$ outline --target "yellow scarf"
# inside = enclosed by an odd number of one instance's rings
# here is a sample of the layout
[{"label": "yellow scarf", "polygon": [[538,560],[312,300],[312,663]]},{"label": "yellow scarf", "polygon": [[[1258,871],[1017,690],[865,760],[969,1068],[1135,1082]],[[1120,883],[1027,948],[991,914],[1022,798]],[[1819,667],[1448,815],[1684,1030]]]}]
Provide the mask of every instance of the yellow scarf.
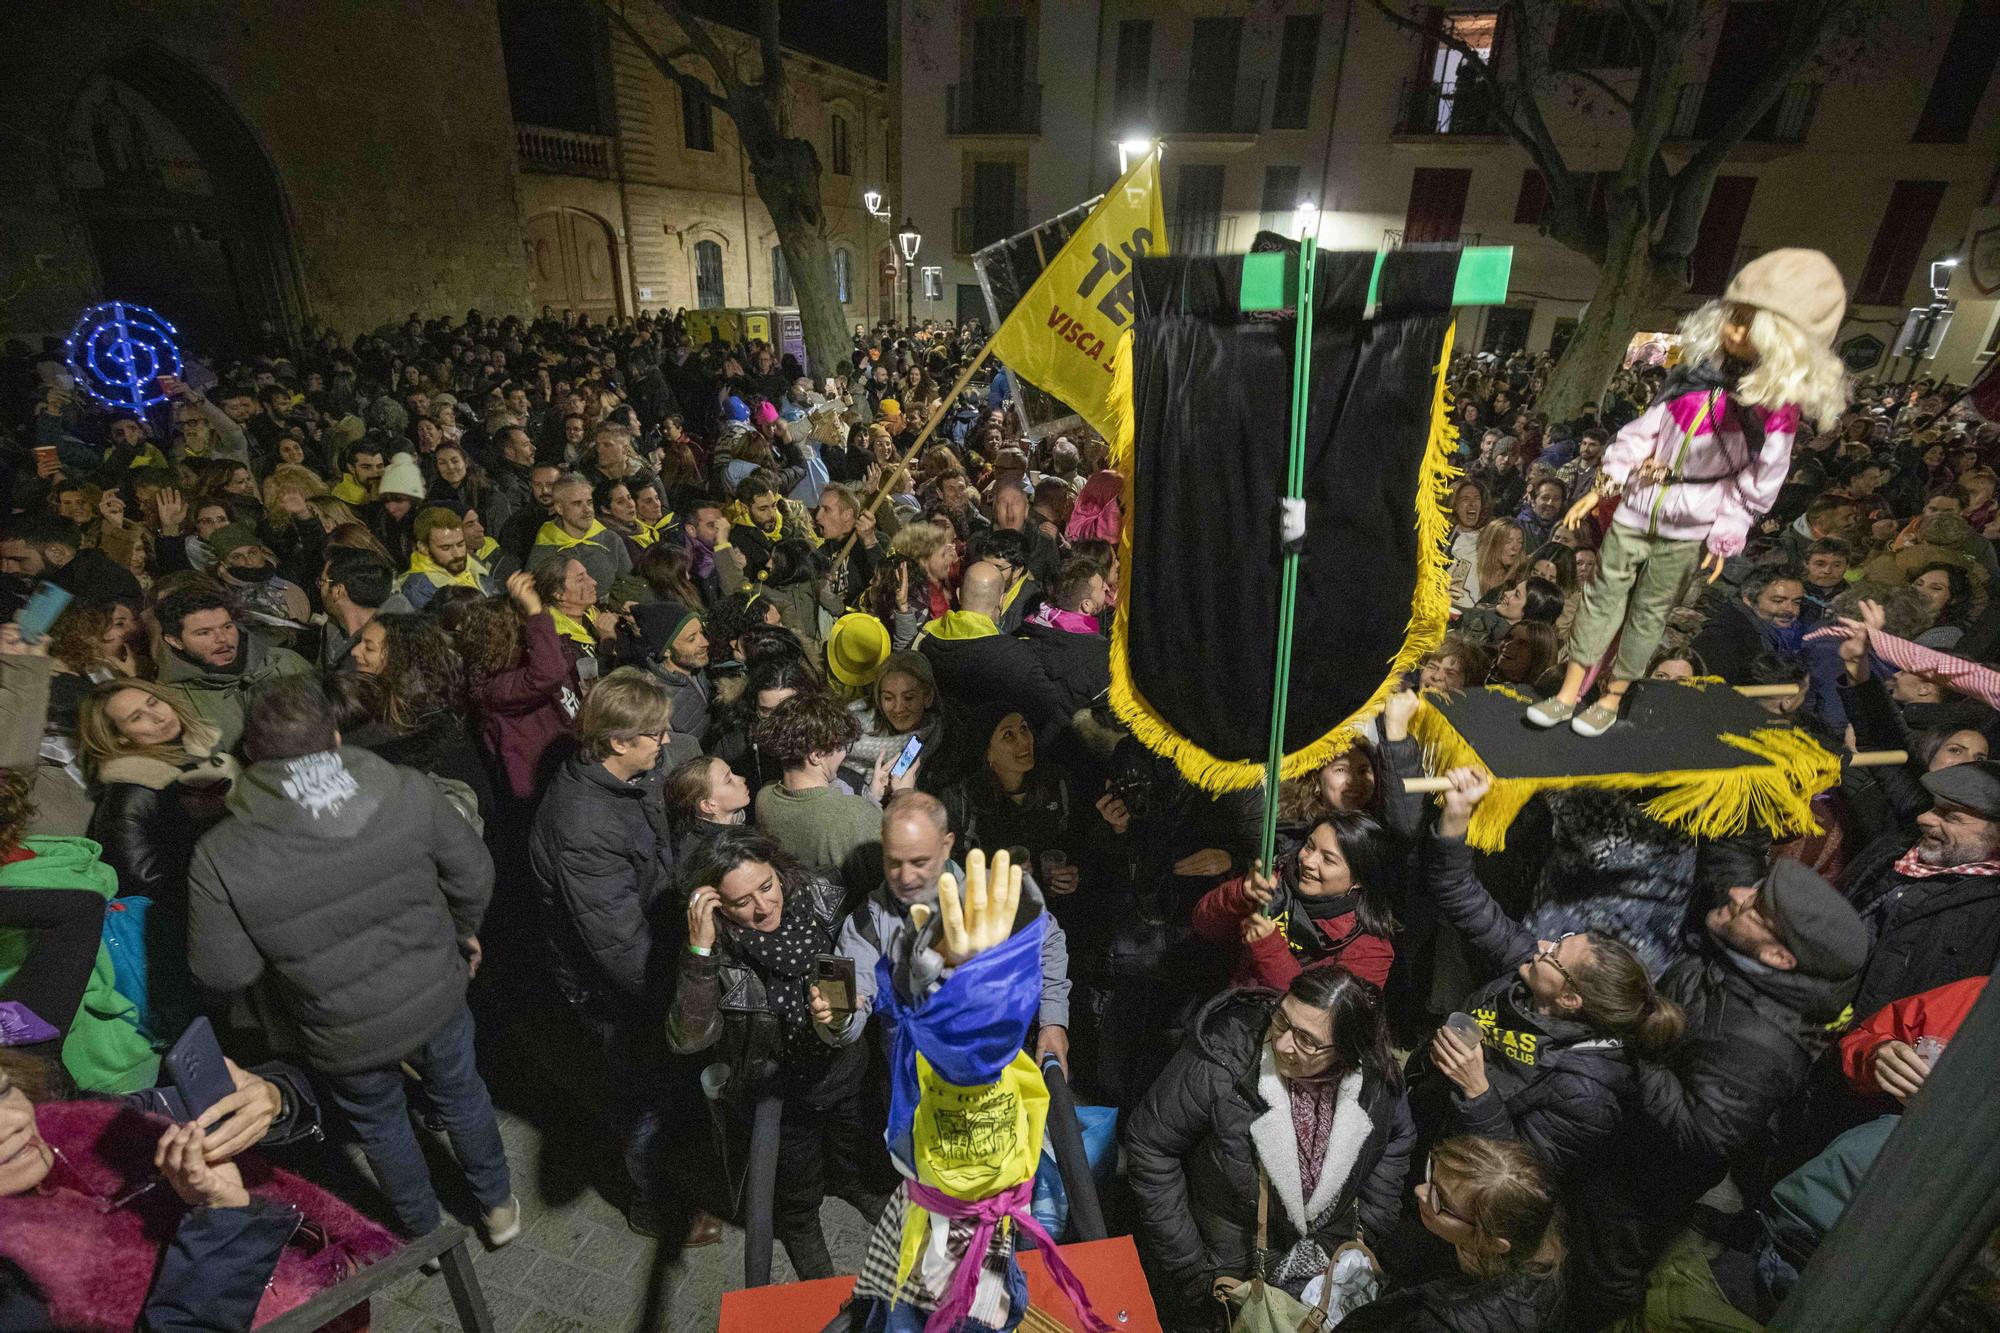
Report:
[{"label": "yellow scarf", "polygon": [[537,533],[535,544],[539,546],[550,546],[562,551],[584,544],[605,545],[594,540],[608,531],[602,523],[593,519],[590,527],[582,537],[574,537],[567,533],[558,521],[552,519],[546,522]]},{"label": "yellow scarf", "polygon": [[1007,591],[1003,599],[1002,612],[1010,609],[1024,587],[1029,577],[1026,573],[1019,575]]},{"label": "yellow scarf", "polygon": [[559,634],[580,644],[592,655],[596,653],[598,645],[595,635],[584,625],[573,619],[555,607],[551,606],[547,609]]},{"label": "yellow scarf", "polygon": [[491,557],[500,550],[499,544],[495,538],[488,536],[484,541],[480,549],[474,554],[474,558],[486,565],[486,572],[490,572],[492,562]]},{"label": "yellow scarf", "polygon": [[752,518],[748,508],[740,501],[733,501],[729,510],[729,516],[733,525],[740,525],[757,529],[773,546],[785,539],[784,523],[785,511],[781,500],[775,514],[776,520],[774,527],[767,531],[759,527]]},{"label": "yellow scarf", "polygon": [[460,586],[483,592],[482,580],[486,579],[489,571],[478,558],[468,558],[465,570],[458,574],[453,574],[429,556],[427,550],[420,547],[414,551],[408,571],[409,576],[422,575],[429,578],[435,587]]},{"label": "yellow scarf", "polygon": [[344,476],[331,490],[332,496],[350,505],[357,505],[365,503],[367,499],[365,488],[350,476]]},{"label": "yellow scarf", "polygon": [[994,621],[982,613],[954,610],[925,624],[924,633],[937,639],[951,641],[998,636],[999,631]]},{"label": "yellow scarf", "polygon": [[656,523],[648,524],[642,520],[637,521],[632,540],[642,548],[649,548],[663,537],[674,521],[674,515],[669,513]]}]

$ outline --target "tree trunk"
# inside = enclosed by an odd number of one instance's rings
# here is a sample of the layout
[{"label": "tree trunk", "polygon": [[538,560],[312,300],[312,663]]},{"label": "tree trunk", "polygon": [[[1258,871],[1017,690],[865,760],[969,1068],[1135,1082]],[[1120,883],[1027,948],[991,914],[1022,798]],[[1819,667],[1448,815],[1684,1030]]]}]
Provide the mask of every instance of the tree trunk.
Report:
[{"label": "tree trunk", "polygon": [[831,252],[825,235],[818,160],[811,145],[801,139],[778,139],[774,153],[751,152],[752,173],[759,195],[773,220],[800,313],[810,373],[815,380],[848,372],[853,345],[835,284]]},{"label": "tree trunk", "polygon": [[1595,290],[1578,327],[1555,366],[1535,409],[1552,423],[1574,418],[1584,405],[1598,402],[1621,363],[1630,338],[1653,307],[1657,281],[1651,260],[1650,238],[1645,221],[1635,210],[1611,222],[1611,234]]}]

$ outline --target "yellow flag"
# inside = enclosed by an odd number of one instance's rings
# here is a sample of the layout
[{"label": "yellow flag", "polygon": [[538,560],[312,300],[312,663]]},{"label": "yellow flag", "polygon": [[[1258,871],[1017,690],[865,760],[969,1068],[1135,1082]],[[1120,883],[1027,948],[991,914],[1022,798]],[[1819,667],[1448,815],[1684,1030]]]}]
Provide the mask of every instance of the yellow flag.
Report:
[{"label": "yellow flag", "polygon": [[1114,447],[1130,431],[1130,394],[1117,391],[1116,379],[1135,317],[1134,260],[1150,254],[1165,254],[1166,245],[1156,149],[1126,172],[1061,249],[1003,323],[993,339],[993,351],[1012,372],[1071,406]]}]

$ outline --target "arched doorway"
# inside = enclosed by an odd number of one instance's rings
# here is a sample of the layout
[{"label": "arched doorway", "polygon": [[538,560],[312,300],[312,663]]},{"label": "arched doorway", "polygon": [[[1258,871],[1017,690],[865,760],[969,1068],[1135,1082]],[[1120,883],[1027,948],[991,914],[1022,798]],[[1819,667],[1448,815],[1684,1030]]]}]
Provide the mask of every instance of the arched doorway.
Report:
[{"label": "arched doorway", "polygon": [[66,182],[90,238],[104,296],[154,306],[175,323],[195,349],[275,349],[301,331],[305,313],[278,180],[255,136],[220,92],[168,51],[149,44],[113,61],[85,80],[69,105],[62,132]]},{"label": "arched doorway", "polygon": [[589,314],[597,321],[620,313],[614,236],[609,225],[592,213],[564,206],[528,218],[525,239],[528,260],[531,303],[537,308],[545,304]]}]

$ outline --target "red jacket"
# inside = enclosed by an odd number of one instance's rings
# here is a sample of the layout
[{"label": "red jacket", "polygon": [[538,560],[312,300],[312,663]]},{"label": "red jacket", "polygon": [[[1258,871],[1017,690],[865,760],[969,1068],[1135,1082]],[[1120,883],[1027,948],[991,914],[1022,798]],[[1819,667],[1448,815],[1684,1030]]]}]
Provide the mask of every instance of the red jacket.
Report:
[{"label": "red jacket", "polygon": [[550,746],[573,733],[575,714],[580,711],[581,687],[550,616],[545,612],[528,619],[523,630],[526,652],[523,663],[480,680],[471,688],[472,701],[479,711],[482,741],[503,770],[512,795],[523,802],[532,799],[541,787]]},{"label": "red jacket", "polygon": [[1841,1038],[1839,1045],[1840,1068],[1851,1086],[1861,1094],[1884,1095],[1873,1074],[1873,1057],[1878,1048],[1894,1039],[1912,1045],[1925,1035],[1948,1042],[1977,1002],[1989,978],[1973,976],[1891,1002]]},{"label": "red jacket", "polygon": [[1241,877],[1225,882],[1203,896],[1194,909],[1191,926],[1196,935],[1211,942],[1236,946],[1237,954],[1231,977],[1232,985],[1285,991],[1303,970],[1336,962],[1358,977],[1380,987],[1385,984],[1395,952],[1391,940],[1364,931],[1355,912],[1316,922],[1332,951],[1307,961],[1294,954],[1282,926],[1247,948],[1241,944],[1241,924],[1258,906],[1247,896],[1245,879]]}]

